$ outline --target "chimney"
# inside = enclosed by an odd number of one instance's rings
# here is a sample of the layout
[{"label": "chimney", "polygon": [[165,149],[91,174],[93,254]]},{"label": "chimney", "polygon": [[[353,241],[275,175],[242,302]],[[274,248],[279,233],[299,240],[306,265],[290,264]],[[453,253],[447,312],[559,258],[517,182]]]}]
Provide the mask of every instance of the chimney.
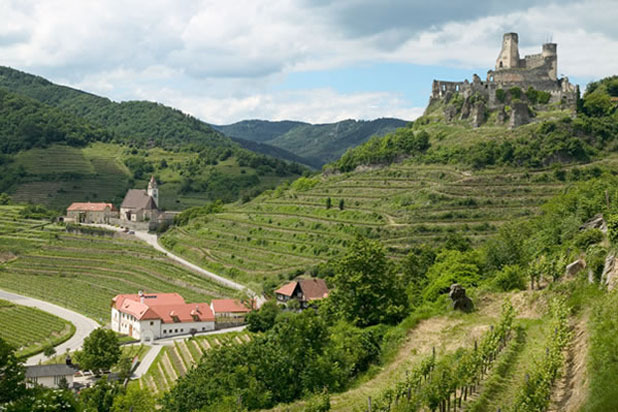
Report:
[{"label": "chimney", "polygon": [[69,354],[68,353],[65,359],[65,362],[67,366],[72,366],[72,360]]},{"label": "chimney", "polygon": [[139,289],[138,294],[140,298],[140,303],[144,304],[144,294],[142,290],[140,290]]}]

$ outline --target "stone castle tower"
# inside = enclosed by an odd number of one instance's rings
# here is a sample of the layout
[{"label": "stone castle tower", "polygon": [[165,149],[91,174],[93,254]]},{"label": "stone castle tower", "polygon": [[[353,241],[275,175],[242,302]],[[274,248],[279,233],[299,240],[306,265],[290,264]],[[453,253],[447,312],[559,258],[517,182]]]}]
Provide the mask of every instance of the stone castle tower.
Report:
[{"label": "stone castle tower", "polygon": [[496,70],[505,69],[518,68],[519,66],[520,59],[518,47],[518,33],[506,33],[503,37],[502,48],[500,53],[496,61]]},{"label": "stone castle tower", "polygon": [[155,203],[158,209],[159,205],[159,193],[158,186],[155,179],[153,174],[150,180],[148,186],[147,192],[149,196],[151,196]]}]

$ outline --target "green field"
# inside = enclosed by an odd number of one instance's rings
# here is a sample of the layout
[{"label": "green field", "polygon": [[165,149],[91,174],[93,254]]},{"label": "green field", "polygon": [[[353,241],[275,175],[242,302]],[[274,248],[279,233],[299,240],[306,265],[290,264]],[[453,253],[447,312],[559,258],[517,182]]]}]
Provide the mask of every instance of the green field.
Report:
[{"label": "green field", "polygon": [[230,332],[221,334],[199,336],[189,339],[176,341],[170,346],[164,346],[146,374],[137,382],[142,387],[147,387],[152,393],[161,394],[171,388],[179,377],[185,375],[187,371],[197,364],[205,352],[221,345],[237,344],[249,341],[251,339],[249,334],[245,332]]},{"label": "green field", "polygon": [[56,345],[69,339],[75,331],[74,326],[68,322],[62,319],[43,311],[33,308],[14,304],[8,301],[0,300],[0,337],[17,348],[17,356],[21,356],[25,357],[33,355],[41,351],[48,345]]},{"label": "green field", "polygon": [[230,296],[231,291],[176,264],[146,244],[129,238],[107,237],[67,234],[62,227],[35,220],[22,219],[19,215],[22,206],[0,206],[0,249],[6,257],[0,262],[0,288],[35,297],[60,305],[84,314],[104,324],[108,322],[110,301],[118,293],[135,293],[139,290],[150,292],[178,292],[189,302],[210,301],[213,297]]},{"label": "green field", "polygon": [[[186,226],[174,228],[161,239],[163,244],[192,261],[217,272],[244,282],[261,281],[268,278],[282,280],[295,271],[304,270],[337,256],[358,233],[383,240],[391,257],[401,258],[415,245],[423,243],[440,244],[453,233],[459,233],[478,243],[494,233],[505,222],[538,214],[541,204],[571,183],[556,179],[552,170],[526,170],[505,168],[476,171],[449,165],[440,166],[415,164],[410,160],[382,168],[375,168],[362,172],[317,176],[314,187],[303,189],[297,184],[267,192],[249,203],[228,205],[223,212],[194,219]],[[615,164],[615,157],[606,160],[576,167],[583,169]],[[339,210],[339,201],[344,200],[344,210]],[[325,209],[328,197],[332,205],[330,209]]]}]

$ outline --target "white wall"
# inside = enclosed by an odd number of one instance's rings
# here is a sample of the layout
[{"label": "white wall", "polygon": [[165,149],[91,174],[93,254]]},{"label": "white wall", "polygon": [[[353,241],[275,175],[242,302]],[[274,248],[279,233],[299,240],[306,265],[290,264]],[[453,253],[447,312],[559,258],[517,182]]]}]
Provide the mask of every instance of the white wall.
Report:
[{"label": "white wall", "polygon": [[128,335],[130,331],[133,338],[138,339],[155,339],[184,334],[188,334],[192,328],[196,329],[198,332],[215,330],[215,321],[202,322],[162,323],[160,319],[139,321],[133,316],[120,312],[115,308],[111,308],[111,327],[113,331]]},{"label": "white wall", "polygon": [[[35,383],[43,386],[49,388],[57,388],[59,383],[62,376],[54,377],[53,375],[48,377],[28,378],[27,383],[27,387],[33,387]],[[73,374],[64,376],[70,388],[73,382]]]}]

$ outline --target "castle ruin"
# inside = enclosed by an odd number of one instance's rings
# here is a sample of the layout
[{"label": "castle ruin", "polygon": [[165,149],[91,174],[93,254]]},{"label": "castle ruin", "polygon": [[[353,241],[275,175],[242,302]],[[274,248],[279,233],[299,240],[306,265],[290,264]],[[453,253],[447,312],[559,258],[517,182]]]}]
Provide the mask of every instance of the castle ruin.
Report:
[{"label": "castle ruin", "polygon": [[[462,119],[471,118],[474,126],[479,126],[485,119],[485,109],[492,110],[498,110],[503,114],[505,106],[503,99],[496,95],[496,91],[500,89],[505,91],[514,87],[520,88],[524,93],[531,87],[536,90],[549,93],[550,97],[547,104],[557,103],[565,107],[575,108],[577,100],[577,87],[569,82],[568,78],[557,78],[557,43],[543,43],[541,53],[527,56],[520,58],[519,51],[519,41],[517,33],[506,33],[503,37],[502,47],[497,59],[494,70],[489,70],[484,81],[474,73],[472,81],[454,82],[437,80],[433,81],[430,105],[438,101],[448,102],[456,94],[460,94],[464,99],[464,106],[456,113],[450,108],[445,109],[445,115],[448,121],[458,115]],[[512,128],[518,126],[521,121],[514,121],[512,117],[527,118],[515,112],[523,107],[519,104],[513,104],[519,108],[510,112]],[[478,98],[472,99],[473,95]]]}]

